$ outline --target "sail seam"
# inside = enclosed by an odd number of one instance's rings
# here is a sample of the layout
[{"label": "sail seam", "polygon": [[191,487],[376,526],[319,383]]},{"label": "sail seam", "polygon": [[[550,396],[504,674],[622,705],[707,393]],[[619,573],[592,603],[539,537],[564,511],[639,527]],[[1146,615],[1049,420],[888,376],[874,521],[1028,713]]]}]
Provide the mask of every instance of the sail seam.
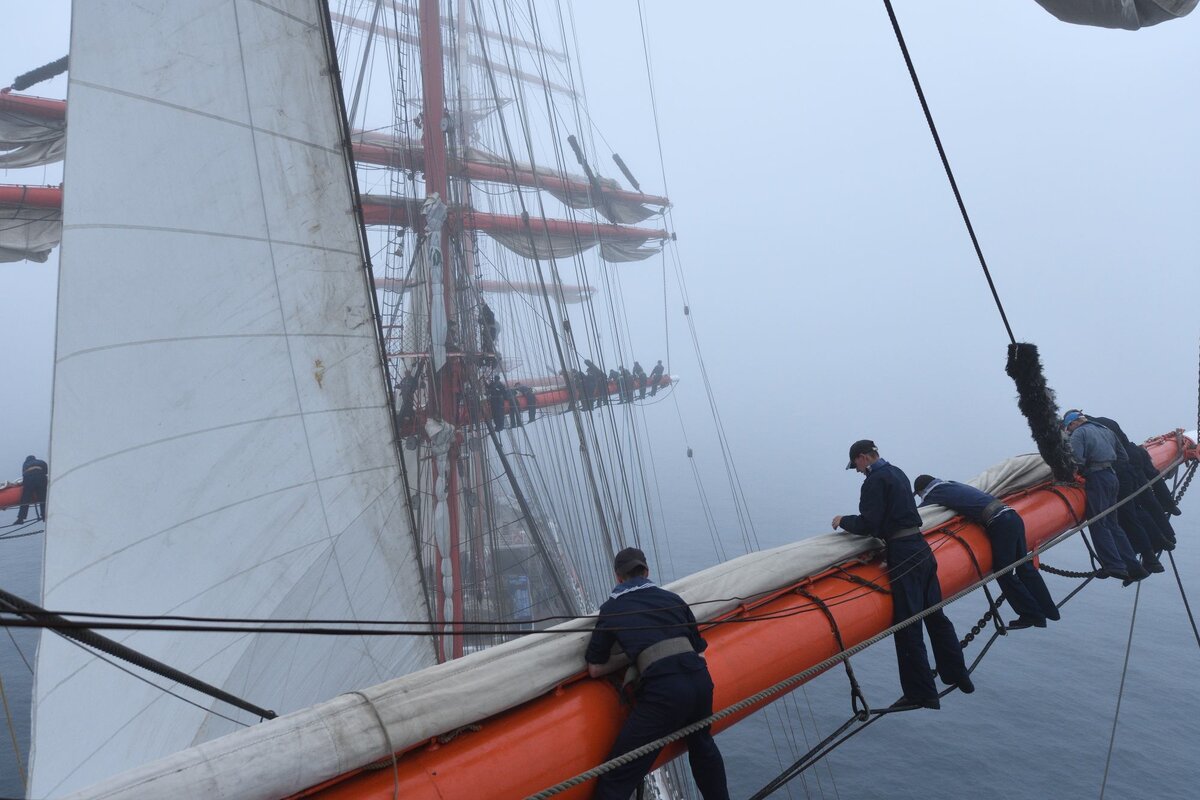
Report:
[{"label": "sail seam", "polygon": [[298,144],[328,153],[341,155],[338,149],[257,126],[252,122],[244,122],[224,116],[169,102],[83,80],[74,79],[70,82],[98,91],[116,95],[196,116],[205,118],[276,138]]},{"label": "sail seam", "polygon": [[[278,333],[247,333],[235,334],[171,337],[137,340],[82,349],[63,356],[55,360],[56,366],[79,356],[146,345],[166,344],[184,342],[264,339],[282,339],[297,338],[296,334]],[[307,333],[299,336],[304,339],[335,339],[352,340],[370,339],[370,336],[359,334],[322,333]],[[370,405],[329,409],[327,411],[358,410],[371,408],[386,407],[386,403]],[[306,413],[326,413],[323,410]],[[276,417],[265,417],[270,420]]]},{"label": "sail seam", "polygon": [[84,223],[70,224],[64,223],[64,230],[81,230],[96,229],[119,230],[135,230],[170,233],[179,233],[218,238],[286,245],[293,247],[345,255],[360,256],[359,252],[309,243],[243,234],[176,227],[101,223]]},{"label": "sail seam", "polygon": [[[114,551],[104,559],[89,565],[63,577],[52,589],[72,578],[84,573],[89,569],[107,561],[112,557],[142,544],[164,534],[169,533],[208,516],[267,497],[303,488],[321,480],[343,478],[380,470],[387,467],[376,467],[321,479],[291,485],[259,494],[183,520],[171,526],[164,528]],[[237,577],[245,574],[255,568],[269,564],[277,559],[302,550],[314,545],[332,546],[341,535],[351,527],[349,526],[335,534],[328,533],[324,537],[305,542],[292,549],[260,563],[252,568],[235,573],[232,577]],[[195,599],[204,593],[200,593],[186,599],[185,603]],[[206,590],[207,592],[227,581],[223,581]]]}]

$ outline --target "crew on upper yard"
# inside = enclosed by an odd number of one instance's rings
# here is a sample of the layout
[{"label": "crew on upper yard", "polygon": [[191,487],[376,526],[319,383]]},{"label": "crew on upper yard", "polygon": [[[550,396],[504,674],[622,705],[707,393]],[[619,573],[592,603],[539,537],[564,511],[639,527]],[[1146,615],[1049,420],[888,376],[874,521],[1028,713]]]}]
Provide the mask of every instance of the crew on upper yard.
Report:
[{"label": "crew on upper yard", "polygon": [[[937,576],[937,563],[920,529],[921,521],[907,477],[900,469],[881,458],[873,440],[858,440],[850,447],[848,469],[854,469],[865,476],[860,493],[859,514],[834,516],[832,526],[856,535],[876,537],[885,543],[887,567],[893,605],[893,624],[903,621],[940,602],[943,598]],[[894,637],[903,695],[893,707],[899,709],[909,707],[940,708],[938,692],[928,660],[920,625],[915,622],[895,632]],[[953,624],[941,609],[923,618],[929,633],[938,673],[946,684],[970,694],[974,689]]]},{"label": "crew on upper yard", "polygon": [[[1116,435],[1106,428],[1090,421],[1079,410],[1069,410],[1063,417],[1062,425],[1069,435],[1073,454],[1085,479],[1087,516],[1092,518],[1112,507],[1117,501],[1119,482],[1112,464],[1128,458]],[[1090,527],[1097,556],[1102,566],[1097,577],[1118,577],[1126,584],[1146,578],[1150,574],[1138,560],[1125,533],[1118,523],[1117,514],[1109,513],[1096,520]]]},{"label": "crew on upper yard", "polygon": [[30,505],[34,506],[36,515],[39,520],[45,518],[46,501],[48,481],[48,466],[45,461],[37,458],[33,455],[29,455],[23,463],[22,472],[22,490],[18,515],[12,525],[19,525],[25,523]]},{"label": "crew on upper yard", "polygon": [[[641,674],[635,707],[624,723],[606,761],[712,715],[713,684],[702,654],[708,645],[698,632],[694,614],[682,598],[652,583],[644,552],[631,546],[615,554],[614,571],[618,583],[601,608],[585,654],[589,674],[595,678],[624,667],[626,659],[612,653],[615,642]],[[686,737],[691,771],[704,800],[728,800],[724,761],[707,727]],[[652,766],[659,751],[654,751],[599,777],[593,797],[597,800],[628,800]]]},{"label": "crew on upper yard", "polygon": [[[923,499],[919,506],[941,505],[982,526],[992,546],[992,571],[1001,570],[1028,555],[1024,522],[1016,511],[997,498],[972,486],[923,474],[917,477],[914,483],[915,493]],[[1059,620],[1060,614],[1037,568],[1027,561],[996,579],[1006,599],[1018,618],[1007,625],[1010,630],[1033,627],[1046,627],[1047,620]]]}]

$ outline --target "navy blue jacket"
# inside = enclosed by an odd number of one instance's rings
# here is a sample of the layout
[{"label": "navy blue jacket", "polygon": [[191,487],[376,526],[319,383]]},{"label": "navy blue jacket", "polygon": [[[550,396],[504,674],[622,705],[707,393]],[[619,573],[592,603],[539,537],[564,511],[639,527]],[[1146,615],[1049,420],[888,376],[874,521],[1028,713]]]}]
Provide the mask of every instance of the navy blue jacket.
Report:
[{"label": "navy blue jacket", "polygon": [[680,672],[692,672],[707,668],[705,662],[697,654],[705,650],[708,645],[698,632],[694,615],[683,599],[677,595],[659,587],[645,577],[633,577],[615,587],[609,599],[600,608],[599,617],[586,650],[585,659],[589,664],[604,664],[609,660],[614,640],[633,662],[645,648],[664,640],[684,636],[691,640],[695,652],[673,655],[655,662],[642,677]]},{"label": "navy blue jacket", "polygon": [[993,496],[974,487],[953,481],[940,481],[927,490],[921,506],[932,505],[941,505],[956,512],[981,525],[989,521],[982,518],[985,507],[997,499]]},{"label": "navy blue jacket", "polygon": [[858,515],[847,515],[842,517],[840,527],[852,534],[877,537],[886,541],[899,531],[921,526],[921,519],[914,502],[910,481],[899,468],[880,458],[869,469],[861,489]]}]

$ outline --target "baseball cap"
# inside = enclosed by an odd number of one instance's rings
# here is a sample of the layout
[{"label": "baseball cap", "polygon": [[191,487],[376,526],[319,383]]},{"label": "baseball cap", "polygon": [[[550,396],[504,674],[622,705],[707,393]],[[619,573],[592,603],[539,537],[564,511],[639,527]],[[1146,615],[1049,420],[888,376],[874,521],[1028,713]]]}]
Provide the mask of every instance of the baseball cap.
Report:
[{"label": "baseball cap", "polygon": [[634,547],[629,547],[624,549],[617,553],[614,559],[614,571],[619,575],[623,576],[627,575],[634,569],[639,566],[649,569],[645,555],[643,551]]},{"label": "baseball cap", "polygon": [[871,453],[876,451],[876,446],[874,442],[870,440],[863,439],[857,441],[852,444],[849,450],[849,462],[846,468],[848,470],[855,468],[854,459],[860,455]]}]

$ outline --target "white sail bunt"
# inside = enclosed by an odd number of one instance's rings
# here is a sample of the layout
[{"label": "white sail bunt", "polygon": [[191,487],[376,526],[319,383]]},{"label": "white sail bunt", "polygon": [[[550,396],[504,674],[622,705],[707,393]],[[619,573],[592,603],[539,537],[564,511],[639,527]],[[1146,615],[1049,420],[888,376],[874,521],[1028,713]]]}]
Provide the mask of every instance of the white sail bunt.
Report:
[{"label": "white sail bunt", "polygon": [[[86,0],[73,8],[68,145],[51,441],[54,482],[45,556],[43,605],[63,611],[318,619],[428,619],[393,433],[343,131],[323,5],[319,0]],[[258,720],[186,689],[170,686],[197,708],[49,633],[43,635],[37,659],[30,797],[56,796],[240,727]],[[115,636],[126,644],[264,708],[286,713],[434,663],[433,645],[423,638],[356,638],[137,632]]]},{"label": "white sail bunt", "polygon": [[[142,797],[201,798],[236,796],[256,800],[288,796],[404,749],[541,696],[581,671],[591,619],[576,619],[551,628],[559,634],[524,637],[296,713],[171,756],[98,785],[72,799],[132,800]],[[878,549],[882,543],[870,538],[830,533],[736,558],[667,585],[693,606],[697,619],[703,622],[733,611],[749,597],[763,596]],[[1011,458],[978,475],[969,484],[1000,497],[1050,480],[1052,473],[1037,454]],[[922,529],[927,531],[948,522],[955,514],[939,506],[921,507]],[[263,765],[289,765],[275,771]]]},{"label": "white sail bunt", "polygon": [[0,205],[0,262],[11,262],[25,260],[44,262],[48,259],[50,251],[60,243],[62,232],[62,216],[60,210],[30,207]]}]

